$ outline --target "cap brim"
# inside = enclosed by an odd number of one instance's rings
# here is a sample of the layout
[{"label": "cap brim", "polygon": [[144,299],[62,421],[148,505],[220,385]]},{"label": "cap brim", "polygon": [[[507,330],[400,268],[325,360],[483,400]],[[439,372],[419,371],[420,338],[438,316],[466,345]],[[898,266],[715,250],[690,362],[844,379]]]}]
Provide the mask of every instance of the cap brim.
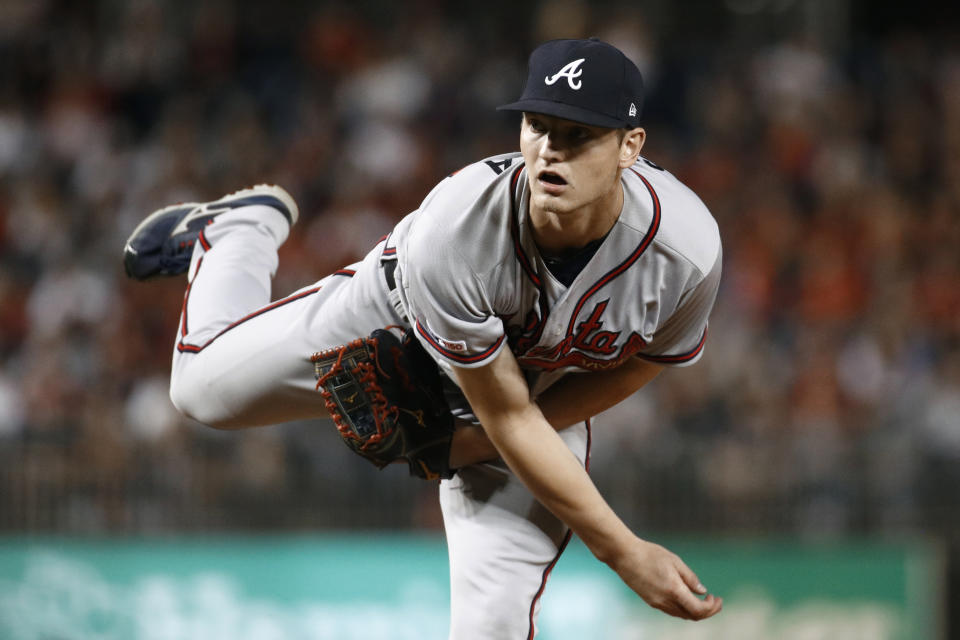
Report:
[{"label": "cap brim", "polygon": [[592,126],[611,128],[621,128],[629,126],[626,121],[575,106],[548,100],[528,99],[496,107],[500,111],[518,111],[542,114],[561,118]]}]

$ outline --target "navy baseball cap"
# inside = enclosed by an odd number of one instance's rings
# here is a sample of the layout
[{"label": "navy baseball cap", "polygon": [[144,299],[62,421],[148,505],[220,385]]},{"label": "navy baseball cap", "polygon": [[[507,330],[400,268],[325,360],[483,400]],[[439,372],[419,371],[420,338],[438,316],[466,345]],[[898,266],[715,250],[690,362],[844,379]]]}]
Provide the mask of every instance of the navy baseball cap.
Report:
[{"label": "navy baseball cap", "polygon": [[639,69],[620,50],[595,38],[585,40],[567,39],[549,41],[536,48],[530,55],[528,78],[520,100],[498,107],[498,110],[519,111],[550,115],[594,126],[613,128],[633,128],[638,126],[643,100],[643,81]]}]

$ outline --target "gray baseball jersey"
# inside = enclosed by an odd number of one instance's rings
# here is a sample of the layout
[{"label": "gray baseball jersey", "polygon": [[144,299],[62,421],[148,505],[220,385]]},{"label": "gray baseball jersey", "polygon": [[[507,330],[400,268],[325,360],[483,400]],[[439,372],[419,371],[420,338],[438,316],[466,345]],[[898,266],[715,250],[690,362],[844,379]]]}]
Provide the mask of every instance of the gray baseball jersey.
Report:
[{"label": "gray baseball jersey", "polygon": [[609,369],[634,356],[669,365],[690,365],[702,355],[707,331],[707,319],[717,292],[721,267],[721,246],[717,225],[700,199],[670,173],[642,158],[623,173],[624,203],[620,217],[591,258],[568,287],[552,275],[533,240],[526,214],[529,191],[522,155],[513,152],[472,164],[439,183],[416,211],[398,224],[386,246],[399,256],[397,275],[402,306],[423,344],[443,368],[482,366],[507,347],[511,348],[536,395],[566,372]]},{"label": "gray baseball jersey", "polygon": [[[700,357],[720,273],[721,249],[716,225],[699,199],[672,175],[643,160],[623,172],[624,204],[619,219],[574,279],[554,277],[537,248],[527,222],[528,186],[521,155],[514,152],[476,163],[447,178],[364,259],[282,299],[270,302],[270,279],[278,264],[277,248],[287,236],[289,225],[281,212],[258,204],[226,212],[205,228],[195,247],[171,371],[171,396],[182,411],[207,425],[263,424],[316,416],[320,409],[309,355],[371,333],[375,329],[408,321],[442,368],[482,366],[510,347],[536,395],[565,373],[610,368],[633,356],[667,364],[688,364]],[[450,560],[451,638],[494,640],[506,637],[530,637],[547,577],[570,538],[570,530],[540,504],[501,460],[461,468],[453,479],[441,481],[439,493]],[[583,423],[562,430],[559,435],[583,465],[589,464],[590,425]],[[454,413],[469,419],[469,408],[451,387]]]}]

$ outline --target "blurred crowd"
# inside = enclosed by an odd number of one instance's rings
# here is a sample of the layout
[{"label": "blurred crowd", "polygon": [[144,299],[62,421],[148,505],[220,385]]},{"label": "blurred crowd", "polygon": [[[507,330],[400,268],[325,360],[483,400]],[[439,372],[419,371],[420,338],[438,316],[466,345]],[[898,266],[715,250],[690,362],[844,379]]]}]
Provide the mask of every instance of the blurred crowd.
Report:
[{"label": "blurred crowd", "polygon": [[169,366],[184,282],[179,279],[140,284],[124,279],[120,258],[124,240],[143,215],[172,202],[211,199],[257,181],[282,183],[300,203],[302,220],[283,249],[273,295],[280,297],[358,258],[445,175],[476,159],[517,148],[518,121],[493,109],[520,94],[528,51],[546,38],[597,35],[617,45],[640,65],[648,85],[646,156],[679,176],[703,198],[720,224],[725,253],[724,274],[706,353],[694,367],[667,371],[640,393],[595,420],[591,472],[619,513],[642,530],[814,534],[955,531],[960,525],[960,184],[960,48],[956,30],[858,32],[856,3],[720,2],[697,21],[662,2],[626,3],[548,0],[522,8],[513,3],[310,3],[6,0],[0,4],[0,531],[129,532],[356,527],[438,528],[434,485],[405,479],[399,467],[379,472],[347,451],[324,420],[233,432],[217,432],[177,416],[166,395]]}]

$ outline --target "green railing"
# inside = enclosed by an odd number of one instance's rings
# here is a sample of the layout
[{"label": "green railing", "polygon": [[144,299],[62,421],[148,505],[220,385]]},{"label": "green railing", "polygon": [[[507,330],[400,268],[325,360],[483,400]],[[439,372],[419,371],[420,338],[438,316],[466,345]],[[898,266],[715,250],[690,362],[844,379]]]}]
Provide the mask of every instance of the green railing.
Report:
[{"label": "green railing", "polygon": [[[22,537],[0,539],[0,638],[7,640],[361,640],[445,639],[448,619],[447,559],[442,538],[356,533],[342,536],[169,538],[165,539]],[[935,546],[921,542],[887,543],[856,541],[825,545],[771,542],[673,540],[667,541],[697,572],[711,590],[725,597],[725,610],[715,618],[699,623],[678,622],[650,609],[578,543],[570,546],[550,579],[539,622],[540,640],[699,640],[838,640],[918,640],[939,638],[941,559]]]}]

